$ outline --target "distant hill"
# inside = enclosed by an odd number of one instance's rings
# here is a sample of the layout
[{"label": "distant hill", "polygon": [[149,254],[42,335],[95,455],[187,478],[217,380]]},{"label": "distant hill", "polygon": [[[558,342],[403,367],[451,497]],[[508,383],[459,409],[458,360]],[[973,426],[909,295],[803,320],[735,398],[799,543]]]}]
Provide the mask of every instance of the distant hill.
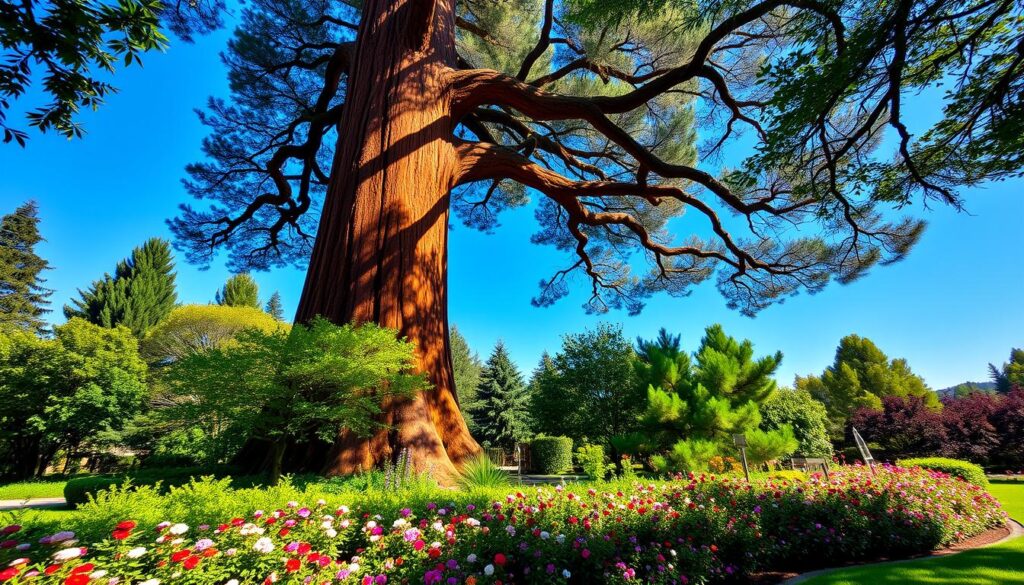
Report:
[{"label": "distant hill", "polygon": [[984,382],[975,382],[969,381],[954,386],[938,390],[937,393],[942,397],[966,394],[972,391],[978,391],[993,392],[996,388],[996,384],[990,381]]}]

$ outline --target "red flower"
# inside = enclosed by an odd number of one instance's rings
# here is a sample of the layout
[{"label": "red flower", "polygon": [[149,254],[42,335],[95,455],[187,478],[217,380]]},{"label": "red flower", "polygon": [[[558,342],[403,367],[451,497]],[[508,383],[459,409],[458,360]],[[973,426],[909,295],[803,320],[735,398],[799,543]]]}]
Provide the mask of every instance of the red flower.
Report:
[{"label": "red flower", "polygon": [[295,558],[290,558],[286,563],[285,569],[289,572],[294,572],[298,570],[301,566],[301,562]]},{"label": "red flower", "polygon": [[497,553],[494,558],[494,563],[500,566],[503,566],[507,561],[507,559],[505,555],[501,553]]},{"label": "red flower", "polygon": [[68,577],[64,580],[64,585],[87,585],[90,579],[88,575],[79,573],[80,574],[73,574]]},{"label": "red flower", "polygon": [[18,541],[14,540],[7,540],[0,542],[0,549],[6,549],[13,548],[18,545]]},{"label": "red flower", "polygon": [[123,540],[127,538],[131,535],[131,529],[115,529],[112,533],[112,537],[117,540]]},{"label": "red flower", "polygon": [[175,553],[171,557],[172,562],[180,562],[192,555],[191,550],[187,549],[183,549]]},{"label": "red flower", "polygon": [[72,574],[89,573],[96,567],[91,563],[85,563],[74,568],[71,572]]},{"label": "red flower", "polygon": [[19,570],[13,567],[10,567],[0,571],[0,582],[6,581],[11,579],[15,577],[19,574]]},{"label": "red flower", "polygon": [[52,565],[48,565],[44,570],[45,575],[51,575],[56,572],[60,570],[61,566],[56,564]]},{"label": "red flower", "polygon": [[135,521],[129,520],[120,522],[121,523],[117,524],[116,529],[121,530],[130,530],[134,529],[137,525]]},{"label": "red flower", "polygon": [[311,545],[307,543],[300,543],[297,549],[297,553],[300,555],[304,555],[308,553],[311,549]]},{"label": "red flower", "polygon": [[195,568],[199,564],[201,557],[193,555],[185,559],[183,563],[182,562],[183,567],[190,570]]}]

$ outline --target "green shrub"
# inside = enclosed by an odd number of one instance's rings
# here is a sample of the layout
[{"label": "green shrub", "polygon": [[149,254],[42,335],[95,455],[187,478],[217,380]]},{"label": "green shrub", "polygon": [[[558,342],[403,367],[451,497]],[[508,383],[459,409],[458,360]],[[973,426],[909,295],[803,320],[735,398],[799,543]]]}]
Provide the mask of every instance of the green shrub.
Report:
[{"label": "green shrub", "polygon": [[534,470],[541,474],[560,474],[572,470],[572,450],[573,442],[571,438],[565,437],[537,437],[531,443],[531,457]]},{"label": "green shrub", "polygon": [[920,467],[942,472],[965,480],[976,485],[987,487],[988,481],[982,468],[975,464],[961,460],[939,457],[928,457],[926,458],[910,458],[896,461],[897,465],[903,467]]},{"label": "green shrub", "polygon": [[459,476],[457,482],[460,487],[466,490],[484,488],[492,488],[510,485],[510,479],[508,473],[498,467],[484,454],[466,463]]},{"label": "green shrub", "polygon": [[[129,484],[133,486],[160,486],[160,491],[166,492],[170,487],[188,484],[191,479],[205,476],[216,477],[229,477],[236,473],[238,469],[228,466],[167,468],[163,469],[145,469],[126,474],[85,476],[70,479],[64,487],[64,497],[69,507],[76,507],[88,501],[89,497],[115,486]],[[255,476],[238,476],[230,481],[236,488],[260,484],[263,478]]]},{"label": "green shrub", "polygon": [[599,445],[583,445],[576,450],[576,460],[580,467],[591,479],[600,481],[606,477],[609,467],[605,462],[604,447]]}]

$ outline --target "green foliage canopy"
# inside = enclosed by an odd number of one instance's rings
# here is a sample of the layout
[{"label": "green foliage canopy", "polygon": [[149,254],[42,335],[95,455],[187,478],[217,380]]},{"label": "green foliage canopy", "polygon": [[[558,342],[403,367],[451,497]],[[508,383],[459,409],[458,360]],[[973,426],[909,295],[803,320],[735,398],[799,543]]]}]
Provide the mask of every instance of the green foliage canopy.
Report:
[{"label": "green foliage canopy", "polygon": [[216,294],[216,303],[225,306],[260,308],[258,285],[253,277],[247,273],[242,273],[233,276],[228,279],[225,284]]}]

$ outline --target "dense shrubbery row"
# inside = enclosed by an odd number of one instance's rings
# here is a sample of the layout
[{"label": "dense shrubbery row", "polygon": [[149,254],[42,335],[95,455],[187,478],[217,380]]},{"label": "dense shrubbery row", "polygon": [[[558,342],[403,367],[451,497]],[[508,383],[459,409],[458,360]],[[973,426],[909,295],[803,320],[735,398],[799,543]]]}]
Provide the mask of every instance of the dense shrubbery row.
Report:
[{"label": "dense shrubbery row", "polygon": [[46,573],[53,582],[86,583],[91,578],[120,579],[119,583],[193,583],[328,582],[347,579],[359,583],[426,583],[594,582],[695,583],[722,581],[757,572],[921,552],[974,535],[1006,521],[998,503],[977,486],[943,474],[916,469],[880,468],[876,477],[859,467],[840,467],[828,482],[817,475],[807,482],[773,480],[749,484],[731,477],[692,476],[647,484],[625,482],[521,489],[502,488],[461,492],[418,489],[401,493],[363,492],[326,493],[322,486],[309,486],[304,492],[288,484],[264,490],[230,490],[228,480],[195,482],[160,497],[153,488],[111,492],[86,505],[65,525],[4,528],[9,543],[0,552],[1,577],[16,584],[33,574]]},{"label": "dense shrubbery row", "polygon": [[1016,470],[1024,465],[1024,388],[1017,388],[1006,394],[979,392],[943,399],[941,410],[930,408],[918,398],[885,397],[880,410],[862,409],[855,412],[850,421],[867,439],[881,448],[877,458],[893,458],[938,455],[968,460],[978,464],[1009,467]]},{"label": "dense shrubbery row", "polygon": [[897,465],[905,467],[920,467],[945,473],[963,479],[968,482],[984,487],[988,485],[988,480],[983,469],[979,466],[966,461],[940,457],[926,457],[922,458],[912,458],[897,461]]}]

